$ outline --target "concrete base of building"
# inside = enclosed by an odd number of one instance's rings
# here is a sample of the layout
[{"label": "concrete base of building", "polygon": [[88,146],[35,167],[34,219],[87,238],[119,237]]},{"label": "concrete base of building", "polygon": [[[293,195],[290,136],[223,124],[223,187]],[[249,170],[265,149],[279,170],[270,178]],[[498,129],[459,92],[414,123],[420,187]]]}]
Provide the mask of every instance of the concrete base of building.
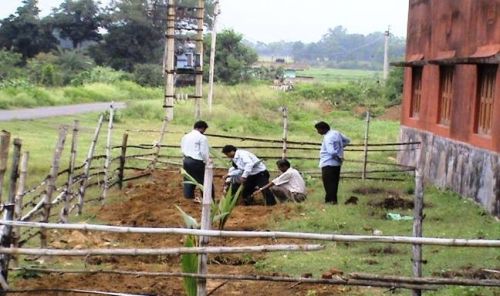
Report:
[{"label": "concrete base of building", "polygon": [[420,156],[420,149],[415,149],[418,145],[398,153],[398,162],[403,165],[418,166],[423,170],[425,180],[442,189],[449,189],[465,197],[471,198],[483,206],[491,215],[500,216],[500,154],[478,148],[462,142],[455,141],[420,130],[402,126],[400,133],[400,142],[422,142],[422,152]]}]

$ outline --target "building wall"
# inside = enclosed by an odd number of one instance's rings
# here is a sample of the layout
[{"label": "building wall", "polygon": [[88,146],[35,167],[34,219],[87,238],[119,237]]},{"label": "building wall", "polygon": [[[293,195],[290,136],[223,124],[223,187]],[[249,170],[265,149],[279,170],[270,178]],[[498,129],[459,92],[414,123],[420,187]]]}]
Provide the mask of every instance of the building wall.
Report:
[{"label": "building wall", "polygon": [[[449,57],[470,57],[481,48],[500,48],[500,0],[410,0],[410,9],[408,26],[407,61],[418,60],[437,60]],[[451,123],[448,127],[438,124],[439,81],[439,65],[426,64],[423,68],[423,80],[421,109],[419,118],[415,119],[410,116],[412,71],[408,66],[405,71],[405,79],[401,123],[406,126],[420,129],[432,132],[444,137],[468,143],[495,152],[500,152],[500,108],[500,66],[497,71],[493,125],[491,136],[480,136],[474,132],[474,117],[476,113],[477,79],[477,66],[473,64],[460,64],[455,66]]]},{"label": "building wall", "polygon": [[[419,62],[423,64],[420,112],[417,119],[411,116],[412,92],[412,67],[406,67],[401,120],[401,141],[421,140],[424,157],[420,164],[424,170],[424,176],[439,187],[452,189],[460,194],[474,199],[495,215],[500,215],[500,67],[497,68],[495,86],[491,134],[482,136],[476,132],[475,124],[478,111],[478,64],[455,64],[452,87],[453,91],[450,124],[444,125],[439,123],[440,66],[429,61],[473,57],[480,53],[494,53],[500,50],[500,0],[410,0],[406,62],[414,65]],[[407,151],[398,154],[398,160],[401,164],[416,165],[416,155]]]}]

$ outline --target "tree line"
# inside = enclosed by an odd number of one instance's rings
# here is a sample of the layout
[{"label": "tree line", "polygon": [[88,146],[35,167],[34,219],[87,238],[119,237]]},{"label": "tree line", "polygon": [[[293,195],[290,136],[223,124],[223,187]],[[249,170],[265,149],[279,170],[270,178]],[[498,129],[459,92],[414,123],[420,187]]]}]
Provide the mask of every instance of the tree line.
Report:
[{"label": "tree line", "polygon": [[[21,73],[20,67],[30,76],[30,81],[50,85],[62,85],[82,80],[80,76],[89,76],[93,73],[81,73],[98,66],[134,74],[137,82],[154,86],[162,84],[162,64],[165,42],[166,16],[166,0],[116,0],[102,8],[96,0],[65,0],[47,16],[41,18],[37,0],[24,0],[15,12],[0,21],[0,62],[7,66],[0,73],[0,80],[18,77]],[[241,73],[258,59],[255,51],[242,43],[243,36],[229,29],[219,34],[218,57],[216,61],[219,65],[215,78],[219,81],[235,83],[249,77]],[[213,0],[206,0],[205,26],[209,30],[213,19]],[[198,0],[177,0],[177,4],[189,7],[196,7]],[[205,48],[209,48],[210,38],[207,33]],[[206,57],[203,61],[208,61],[208,51],[205,51]]]},{"label": "tree line", "polygon": [[[327,31],[318,42],[304,43],[300,41],[292,42],[281,41],[268,43],[258,42],[254,43],[248,42],[260,55],[275,57],[291,57],[298,62],[304,62],[309,64],[337,68],[366,69],[375,70],[379,70],[383,68],[384,48],[384,32],[375,32],[367,35],[359,34],[351,34],[346,31],[348,30],[340,25]],[[400,59],[404,56],[406,44],[406,39],[390,35],[389,46],[390,57],[394,60]]]}]

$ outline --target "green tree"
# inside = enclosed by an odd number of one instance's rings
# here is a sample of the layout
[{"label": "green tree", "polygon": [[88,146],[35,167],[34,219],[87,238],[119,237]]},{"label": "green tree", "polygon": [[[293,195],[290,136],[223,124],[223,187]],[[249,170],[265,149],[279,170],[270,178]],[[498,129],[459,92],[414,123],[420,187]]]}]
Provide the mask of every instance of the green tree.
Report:
[{"label": "green tree", "polygon": [[30,58],[41,52],[47,52],[55,48],[57,42],[52,33],[50,25],[48,22],[40,20],[39,15],[40,10],[38,9],[37,0],[22,0],[22,6],[18,7],[15,15],[12,15],[0,21],[0,48],[4,48],[10,50],[21,53],[24,59]]},{"label": "green tree", "polygon": [[73,48],[80,48],[83,41],[97,41],[101,39],[101,35],[99,34],[98,30],[101,25],[102,18],[100,9],[97,3],[92,0],[65,0],[53,13],[51,16],[54,28],[58,29],[61,37],[70,39],[73,44]]},{"label": "green tree", "polygon": [[[251,65],[257,61],[258,56],[254,50],[242,42],[243,36],[231,30],[225,30],[217,35],[214,80],[230,84],[236,84],[240,82],[248,80],[251,78],[249,70]],[[204,60],[205,62],[204,69],[208,70],[208,65],[210,51],[206,49]],[[210,36],[205,37],[205,48],[210,48]],[[204,72],[208,74],[208,71]]]},{"label": "green tree", "polygon": [[22,55],[18,53],[13,52],[4,50],[0,50],[0,81],[16,78],[22,73],[21,65],[22,63]]}]

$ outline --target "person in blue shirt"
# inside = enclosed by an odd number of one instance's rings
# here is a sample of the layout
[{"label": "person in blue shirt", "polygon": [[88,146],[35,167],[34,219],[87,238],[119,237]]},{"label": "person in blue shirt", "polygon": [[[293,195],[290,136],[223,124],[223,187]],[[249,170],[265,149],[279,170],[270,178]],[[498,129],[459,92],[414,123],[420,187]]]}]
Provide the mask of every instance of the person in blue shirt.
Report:
[{"label": "person in blue shirt", "polygon": [[325,191],[325,203],[330,204],[337,204],[338,200],[337,196],[341,167],[344,157],[344,148],[351,140],[338,131],[332,130],[326,122],[321,121],[316,124],[315,127],[318,133],[323,136],[322,147],[321,145],[319,166],[321,169],[323,183]]}]

